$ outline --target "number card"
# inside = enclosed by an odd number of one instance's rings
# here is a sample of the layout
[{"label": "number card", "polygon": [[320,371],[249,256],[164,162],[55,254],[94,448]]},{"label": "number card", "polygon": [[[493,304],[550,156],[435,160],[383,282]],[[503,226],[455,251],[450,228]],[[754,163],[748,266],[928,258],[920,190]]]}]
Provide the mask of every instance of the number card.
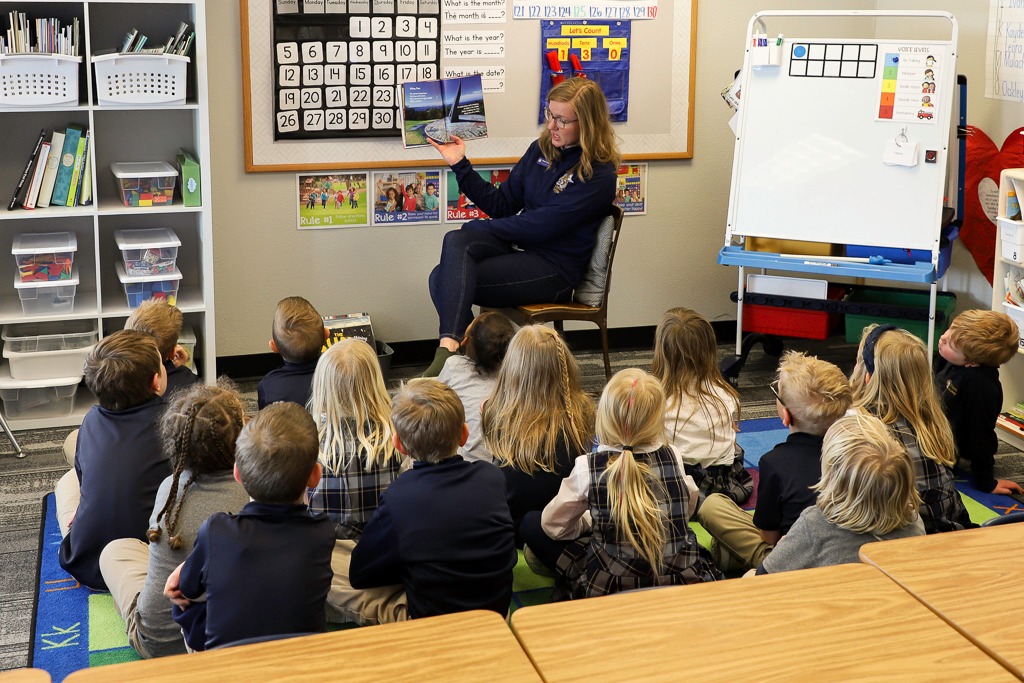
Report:
[{"label": "number card", "polygon": [[274,69],[274,140],[399,136],[398,90],[403,82],[435,79],[440,71],[440,2],[433,0],[414,2],[342,2],[298,3],[302,10],[277,2],[273,11]]}]

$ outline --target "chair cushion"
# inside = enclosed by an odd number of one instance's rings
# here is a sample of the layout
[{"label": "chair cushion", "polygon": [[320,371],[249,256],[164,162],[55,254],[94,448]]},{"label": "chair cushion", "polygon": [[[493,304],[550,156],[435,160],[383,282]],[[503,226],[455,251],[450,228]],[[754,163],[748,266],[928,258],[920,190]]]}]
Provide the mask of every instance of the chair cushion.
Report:
[{"label": "chair cushion", "polygon": [[615,221],[614,216],[609,215],[602,221],[597,230],[596,242],[586,271],[574,291],[573,299],[578,302],[591,307],[600,307],[603,302],[608,273],[612,239]]}]

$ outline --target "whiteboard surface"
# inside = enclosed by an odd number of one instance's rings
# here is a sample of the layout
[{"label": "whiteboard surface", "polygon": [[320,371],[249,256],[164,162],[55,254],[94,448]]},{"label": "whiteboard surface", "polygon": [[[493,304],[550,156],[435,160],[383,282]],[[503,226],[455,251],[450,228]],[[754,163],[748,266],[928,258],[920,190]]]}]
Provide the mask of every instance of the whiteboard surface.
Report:
[{"label": "whiteboard surface", "polygon": [[[744,80],[730,201],[727,241],[734,235],[930,250],[937,248],[944,195],[951,114],[955,103],[955,59],[950,41],[897,41],[822,39],[784,39],[781,66],[752,68],[748,51],[743,73]],[[877,120],[885,54],[909,46],[929,47],[943,68],[936,71],[938,98],[933,121],[898,122]],[[810,42],[834,44],[878,44],[877,68],[874,78],[790,77],[793,44]],[[915,168],[882,164],[886,143],[895,140],[904,128],[909,142],[918,144],[919,163]],[[925,150],[937,150],[937,164],[924,163]]]}]

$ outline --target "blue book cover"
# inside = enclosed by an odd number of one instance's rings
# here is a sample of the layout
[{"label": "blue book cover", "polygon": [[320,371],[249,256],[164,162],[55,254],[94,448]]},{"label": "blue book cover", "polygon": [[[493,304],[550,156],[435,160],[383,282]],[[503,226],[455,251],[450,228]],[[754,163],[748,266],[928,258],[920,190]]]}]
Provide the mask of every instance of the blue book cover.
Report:
[{"label": "blue book cover", "polygon": [[79,142],[84,131],[83,127],[76,124],[70,124],[66,129],[63,149],[60,158],[51,201],[51,205],[66,206],[72,175],[74,168]]}]

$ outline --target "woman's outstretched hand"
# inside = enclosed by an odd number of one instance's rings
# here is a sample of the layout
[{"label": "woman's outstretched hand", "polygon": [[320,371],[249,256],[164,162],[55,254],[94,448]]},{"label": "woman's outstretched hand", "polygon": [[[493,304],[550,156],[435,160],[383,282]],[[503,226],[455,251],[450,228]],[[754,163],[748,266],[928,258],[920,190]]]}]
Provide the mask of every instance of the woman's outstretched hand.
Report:
[{"label": "woman's outstretched hand", "polygon": [[451,166],[457,163],[466,157],[466,146],[464,141],[456,135],[450,135],[451,142],[441,144],[428,137],[427,138],[428,143],[436,149],[447,164]]}]

